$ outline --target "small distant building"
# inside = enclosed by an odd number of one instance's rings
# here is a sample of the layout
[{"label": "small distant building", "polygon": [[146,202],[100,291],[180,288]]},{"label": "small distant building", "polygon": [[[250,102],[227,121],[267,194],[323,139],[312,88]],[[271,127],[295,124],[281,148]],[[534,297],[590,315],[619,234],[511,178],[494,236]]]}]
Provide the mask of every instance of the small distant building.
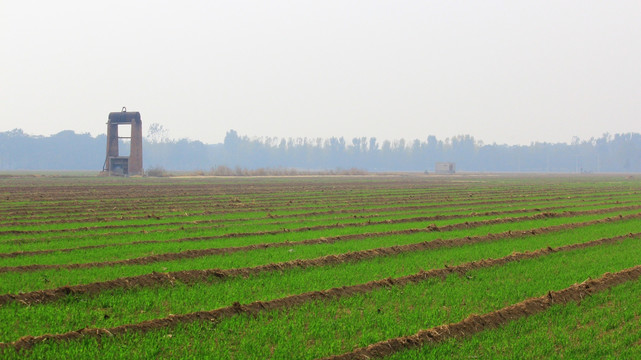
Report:
[{"label": "small distant building", "polygon": [[435,166],[435,173],[438,174],[454,174],[456,171],[456,167],[455,163],[451,162],[437,162]]},{"label": "small distant building", "polygon": [[[142,124],[141,117],[139,112],[128,112],[124,106],[121,112],[110,112],[108,118],[106,159],[103,165],[103,174],[110,175],[128,176],[135,175],[143,175],[142,160]],[[129,156],[121,156],[119,153],[119,139],[130,139],[130,152]],[[131,131],[130,136],[119,136],[118,129],[119,125],[130,125]]]}]

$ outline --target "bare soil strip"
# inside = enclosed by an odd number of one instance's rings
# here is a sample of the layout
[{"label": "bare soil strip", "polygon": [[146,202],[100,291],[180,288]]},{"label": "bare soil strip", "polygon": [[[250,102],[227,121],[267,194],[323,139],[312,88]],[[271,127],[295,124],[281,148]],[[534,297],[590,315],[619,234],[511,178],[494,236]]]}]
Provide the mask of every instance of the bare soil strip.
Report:
[{"label": "bare soil strip", "polygon": [[[375,289],[393,286],[401,286],[437,277],[444,279],[448,275],[455,273],[463,274],[471,270],[490,267],[530,258],[534,258],[561,251],[568,251],[638,237],[639,233],[623,236],[597,240],[591,242],[537,250],[532,252],[516,253],[501,258],[480,260],[451,267],[430,270],[403,277],[378,280],[360,284],[304,293],[267,301],[258,301],[243,305],[237,302],[230,306],[208,311],[203,311],[166,317],[133,324],[127,324],[111,328],[87,328],[60,334],[47,334],[39,336],[25,336],[13,342],[0,343],[0,348],[13,347],[17,349],[29,348],[44,341],[62,341],[75,340],[85,336],[99,337],[119,335],[134,331],[149,331],[182,323],[197,321],[210,321],[242,313],[256,314],[262,311],[281,309],[298,305],[311,301],[331,299],[369,292]],[[339,359],[367,358],[367,356],[382,356],[410,346],[416,346],[429,341],[442,340],[452,336],[462,336],[500,325],[515,319],[542,311],[554,304],[561,304],[571,301],[577,301],[589,295],[627,281],[635,280],[641,276],[641,264],[612,274],[607,273],[601,278],[573,285],[563,290],[551,292],[538,298],[533,298],[482,316],[473,315],[459,323],[442,325],[438,327],[422,331],[413,336],[394,339],[368,346],[352,353],[340,355]],[[384,352],[385,347],[391,347],[393,352]],[[359,355],[359,351],[363,351],[363,356]]]},{"label": "bare soil strip", "polygon": [[418,347],[431,343],[438,343],[454,337],[466,337],[490,329],[497,328],[515,320],[542,312],[554,305],[561,305],[573,302],[578,302],[591,295],[629,281],[637,280],[641,275],[641,264],[615,273],[606,273],[600,278],[587,280],[583,282],[558,291],[552,291],[545,295],[526,300],[483,315],[471,315],[460,322],[441,325],[436,327],[422,330],[413,335],[395,338],[376,343],[342,354],[323,358],[327,360],[344,360],[381,358],[403,350]]},{"label": "bare soil strip", "polygon": [[[189,283],[204,281],[213,278],[244,277],[262,272],[279,271],[295,268],[302,268],[333,265],[353,261],[359,261],[382,256],[390,256],[408,252],[421,251],[438,248],[462,246],[480,242],[534,235],[611,221],[613,219],[607,218],[576,224],[565,224],[531,230],[517,231],[511,231],[483,236],[459,238],[446,240],[437,239],[432,241],[364,250],[335,255],[329,255],[311,259],[266,264],[253,267],[226,269],[189,270],[165,273],[155,273],[121,278],[105,281],[16,294],[0,294],[0,306],[13,300],[25,305],[55,301],[68,295],[93,294],[116,288],[125,289],[163,285],[172,285],[176,282]],[[574,244],[560,247],[555,251],[563,251],[576,248],[594,246],[611,242],[616,242],[622,239],[640,237],[641,233],[636,233],[623,236],[604,238],[580,244]],[[641,217],[641,213],[634,216]]]},{"label": "bare soil strip", "polygon": [[[527,216],[508,218],[502,218],[460,223],[442,226],[431,225],[425,228],[415,229],[397,230],[382,232],[342,235],[323,238],[305,240],[294,242],[287,242],[264,243],[238,247],[215,248],[190,250],[174,253],[167,253],[123,260],[99,262],[64,264],[36,264],[20,266],[12,266],[0,267],[0,273],[7,272],[28,272],[51,269],[77,269],[124,265],[143,265],[156,262],[195,258],[206,256],[265,248],[316,244],[383,236],[398,235],[467,229],[482,226],[558,217],[570,217],[587,214],[597,214],[613,212],[610,208],[584,211],[556,213],[543,213]],[[624,216],[619,215],[619,220],[640,217],[641,213]],[[244,236],[248,235],[230,234],[234,236],[222,236],[221,238]],[[612,221],[612,218],[593,220],[594,221]],[[258,235],[270,235],[274,232],[265,232]],[[635,210],[641,206],[627,207]],[[302,228],[307,230],[312,228]]]}]

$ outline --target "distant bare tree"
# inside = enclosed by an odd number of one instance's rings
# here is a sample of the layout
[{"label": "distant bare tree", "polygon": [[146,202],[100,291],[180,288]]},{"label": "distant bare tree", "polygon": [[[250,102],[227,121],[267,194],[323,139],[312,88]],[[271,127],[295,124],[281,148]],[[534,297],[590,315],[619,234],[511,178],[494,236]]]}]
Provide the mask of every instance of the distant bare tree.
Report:
[{"label": "distant bare tree", "polygon": [[147,136],[148,140],[153,143],[164,143],[169,141],[168,132],[161,124],[155,123],[150,124],[148,129]]}]

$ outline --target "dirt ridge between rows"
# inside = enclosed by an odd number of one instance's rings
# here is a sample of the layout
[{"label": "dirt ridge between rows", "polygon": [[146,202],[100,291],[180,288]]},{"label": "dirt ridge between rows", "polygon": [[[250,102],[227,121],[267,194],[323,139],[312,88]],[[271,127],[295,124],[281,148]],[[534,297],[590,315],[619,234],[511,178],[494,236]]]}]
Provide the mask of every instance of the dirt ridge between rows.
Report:
[{"label": "dirt ridge between rows", "polygon": [[581,283],[572,285],[559,291],[551,291],[542,296],[527,299],[523,301],[483,315],[471,315],[459,322],[442,325],[422,330],[413,335],[394,338],[375,343],[364,347],[358,348],[350,352],[323,358],[325,360],[345,360],[382,358],[403,350],[419,347],[429,343],[438,343],[454,337],[466,337],[487,330],[499,327],[513,321],[545,311],[554,305],[563,305],[573,302],[579,302],[583,299],[594,294],[629,281],[637,280],[641,275],[641,265],[636,266],[613,273],[606,273],[600,278],[587,280]]},{"label": "dirt ridge between rows", "polygon": [[[212,277],[223,278],[242,276],[247,276],[264,272],[288,270],[286,269],[333,265],[353,261],[359,261],[381,256],[390,256],[403,253],[448,247],[462,246],[487,241],[493,241],[508,238],[514,238],[551,232],[612,221],[617,219],[606,218],[575,224],[565,224],[528,230],[516,231],[510,231],[482,236],[457,238],[445,240],[439,239],[417,243],[370,249],[309,259],[301,259],[242,268],[222,269],[187,270],[164,273],[155,273],[120,278],[87,284],[74,285],[16,294],[0,294],[0,306],[13,301],[26,305],[55,301],[68,295],[93,294],[117,288],[124,289],[130,289],[136,287],[147,287],[168,284],[172,285],[178,281],[184,283],[193,283],[206,280]],[[584,243],[592,246],[607,242],[619,241],[624,237],[614,237],[595,240]],[[641,233],[624,235],[628,237],[636,237]],[[641,217],[640,213],[635,217]]]},{"label": "dirt ridge between rows", "polygon": [[[543,208],[541,207],[525,209],[519,209],[500,211],[496,211],[474,212],[466,214],[438,215],[400,219],[373,221],[369,221],[362,224],[373,225],[388,223],[412,222],[409,220],[420,221],[425,221],[448,220],[452,219],[511,214],[516,214],[539,211],[542,212],[548,212],[559,209],[566,208],[568,206],[555,206]],[[116,243],[82,246],[71,248],[50,249],[29,251],[20,251],[4,253],[0,253],[0,258],[12,258],[20,256],[29,256],[46,254],[56,252],[64,252],[121,246],[160,243],[184,242],[192,240],[206,240],[210,237],[194,237],[190,238],[184,238],[165,240],[144,240],[125,243]],[[364,215],[358,218],[365,219],[375,217],[382,217],[385,215],[372,214],[374,215]],[[343,226],[354,226],[351,224],[361,224],[362,223],[348,223],[340,224]],[[345,217],[341,219],[348,219],[353,217]],[[613,205],[613,203],[603,204],[604,205]],[[269,223],[274,225],[279,223]]]},{"label": "dirt ridge between rows", "polygon": [[[87,336],[98,337],[119,335],[135,331],[145,332],[182,323],[198,321],[212,321],[242,313],[254,315],[262,311],[281,309],[302,304],[311,301],[337,298],[370,292],[379,288],[404,285],[418,282],[431,278],[445,279],[448,275],[457,273],[462,275],[469,271],[547,255],[553,253],[589,247],[638,237],[640,233],[607,238],[584,243],[567,245],[555,248],[550,247],[529,252],[517,252],[501,258],[484,259],[455,266],[423,271],[410,275],[397,278],[388,278],[359,284],[303,293],[266,301],[256,301],[245,305],[235,302],[232,306],[224,307],[209,311],[202,311],[185,314],[171,315],[165,318],[149,320],[138,323],[122,325],[110,328],[86,328],[59,334],[48,334],[36,336],[24,336],[10,343],[0,342],[0,348],[13,347],[18,350],[28,348],[45,341],[69,341]],[[609,275],[608,273],[599,279],[587,281],[560,291],[552,292],[538,298],[547,301],[561,301],[565,299],[578,300],[594,292],[641,276],[641,264]],[[505,321],[518,317],[524,312],[519,304],[507,308],[519,310],[511,312],[500,313],[499,317],[506,317]],[[487,322],[478,322],[481,317],[473,315],[468,318],[474,328],[484,327]],[[465,333],[461,328],[449,329],[453,333]],[[441,325],[445,331],[450,325]],[[429,329],[426,334],[433,334]],[[574,289],[584,289],[578,292]],[[349,356],[344,359],[354,358]],[[427,338],[431,336],[421,335]]]},{"label": "dirt ridge between rows", "polygon": [[[612,209],[601,209],[581,211],[571,211],[560,213],[542,213],[520,217],[502,218],[460,223],[441,226],[430,225],[425,228],[410,229],[381,232],[343,235],[291,242],[280,242],[256,244],[240,247],[212,248],[207,249],[187,250],[175,253],[167,253],[129,259],[111,261],[67,264],[37,264],[18,266],[8,266],[0,267],[0,273],[7,272],[28,272],[53,269],[78,269],[124,265],[142,265],[157,262],[196,258],[205,256],[276,247],[296,246],[325,243],[330,243],[338,241],[355,240],[371,237],[398,235],[467,229],[487,225],[493,225],[557,217],[570,217],[579,215],[608,213],[616,211],[641,208],[641,205]],[[242,236],[237,233],[230,237]],[[270,231],[263,235],[272,235]],[[631,214],[635,216],[641,216],[641,214]]]}]

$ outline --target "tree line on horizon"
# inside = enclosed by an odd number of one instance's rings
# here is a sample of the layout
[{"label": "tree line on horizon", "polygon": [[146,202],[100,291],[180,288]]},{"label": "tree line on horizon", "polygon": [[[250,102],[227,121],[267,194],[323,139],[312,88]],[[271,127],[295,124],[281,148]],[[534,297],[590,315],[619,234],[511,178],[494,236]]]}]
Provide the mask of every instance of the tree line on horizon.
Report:
[{"label": "tree line on horizon", "polygon": [[[174,140],[156,136],[158,132],[152,132],[143,142],[143,164],[146,169],[154,167],[180,171],[207,170],[219,167],[251,169],[280,168],[316,171],[357,168],[371,172],[398,171],[433,171],[436,162],[454,162],[458,171],[491,172],[559,172],[564,173],[589,172],[641,172],[641,133],[609,134],[587,140],[574,139],[571,143],[558,143],[536,142],[529,145],[512,145],[484,144],[468,134],[440,140],[434,136],[408,141],[402,139],[390,141],[364,137],[347,140],[343,137],[319,138],[250,138],[229,130],[222,144],[206,144],[188,139]],[[69,129],[50,136],[35,136],[26,134],[19,129],[0,133],[0,170],[101,170],[105,159],[106,135],[77,134]],[[128,143],[121,143],[121,155],[128,155]]]}]

